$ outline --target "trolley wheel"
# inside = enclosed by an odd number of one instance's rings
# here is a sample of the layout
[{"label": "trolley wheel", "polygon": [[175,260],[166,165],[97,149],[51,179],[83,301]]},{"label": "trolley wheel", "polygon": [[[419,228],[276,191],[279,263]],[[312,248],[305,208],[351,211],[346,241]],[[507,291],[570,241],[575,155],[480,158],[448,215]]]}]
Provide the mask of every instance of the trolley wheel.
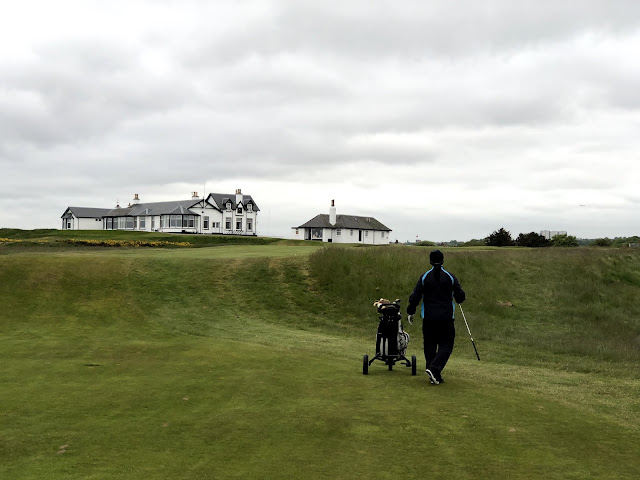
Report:
[{"label": "trolley wheel", "polygon": [[366,353],[363,357],[363,375],[368,375],[369,359],[368,355]]},{"label": "trolley wheel", "polygon": [[411,362],[412,366],[411,365],[412,371],[412,376],[416,376],[417,372],[417,362],[416,357],[414,354],[411,358]]}]

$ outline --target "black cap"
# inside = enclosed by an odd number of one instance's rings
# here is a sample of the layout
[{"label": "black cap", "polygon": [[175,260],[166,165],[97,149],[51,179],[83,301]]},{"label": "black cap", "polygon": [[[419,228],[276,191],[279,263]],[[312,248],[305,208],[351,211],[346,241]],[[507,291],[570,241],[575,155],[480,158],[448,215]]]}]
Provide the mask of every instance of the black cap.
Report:
[{"label": "black cap", "polygon": [[442,252],[439,250],[435,250],[430,253],[429,259],[430,257],[430,264],[434,266],[438,266],[443,264],[444,260],[444,256]]}]

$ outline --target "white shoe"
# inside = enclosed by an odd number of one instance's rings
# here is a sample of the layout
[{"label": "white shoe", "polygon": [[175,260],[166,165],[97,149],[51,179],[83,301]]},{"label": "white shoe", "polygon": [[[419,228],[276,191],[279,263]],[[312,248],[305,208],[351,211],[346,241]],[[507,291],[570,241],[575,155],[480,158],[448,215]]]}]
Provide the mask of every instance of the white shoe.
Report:
[{"label": "white shoe", "polygon": [[437,385],[439,384],[439,382],[431,370],[427,369],[426,369],[425,373],[429,376],[431,385],[432,384]]}]

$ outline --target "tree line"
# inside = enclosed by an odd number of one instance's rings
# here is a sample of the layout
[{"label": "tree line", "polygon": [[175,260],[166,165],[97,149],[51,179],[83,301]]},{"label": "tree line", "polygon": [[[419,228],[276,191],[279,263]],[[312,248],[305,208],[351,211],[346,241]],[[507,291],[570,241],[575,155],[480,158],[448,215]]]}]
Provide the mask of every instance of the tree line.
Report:
[{"label": "tree line", "polygon": [[[479,239],[474,239],[464,242],[460,242],[453,240],[446,242],[436,242],[425,240],[416,242],[415,245],[420,246],[446,246],[453,247],[462,246],[466,247],[475,246],[496,246],[500,247],[509,246],[531,247],[535,248],[556,246],[561,247],[591,246],[606,247],[640,247],[640,236],[607,238],[585,239],[565,234],[554,235],[550,240],[535,232],[521,233],[513,240],[511,233],[504,228],[500,228],[485,238]],[[406,244],[411,244],[407,240]]]},{"label": "tree line", "polygon": [[547,247],[551,246],[564,247],[590,246],[609,247],[618,247],[632,245],[639,245],[640,239],[638,236],[628,237],[618,237],[611,239],[607,237],[594,239],[578,239],[574,236],[563,234],[556,235],[550,240],[535,232],[525,233],[520,233],[516,239],[513,239],[510,232],[503,228],[501,228],[482,240],[484,245],[491,246],[505,246],[538,247]]}]

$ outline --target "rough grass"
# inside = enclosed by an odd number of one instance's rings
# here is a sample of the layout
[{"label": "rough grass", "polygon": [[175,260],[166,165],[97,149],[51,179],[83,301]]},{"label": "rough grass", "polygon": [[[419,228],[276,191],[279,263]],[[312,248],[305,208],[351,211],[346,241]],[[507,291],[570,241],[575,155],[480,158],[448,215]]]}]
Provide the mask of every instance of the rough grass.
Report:
[{"label": "rough grass", "polygon": [[[443,476],[466,479],[634,479],[640,474],[638,349],[633,340],[639,335],[637,296],[638,257],[607,250],[572,252],[514,250],[446,252],[446,266],[458,276],[469,295],[465,309],[483,360],[478,363],[459,321],[457,347],[445,373],[447,384],[432,388],[423,376],[413,377],[405,366],[390,372],[382,365],[372,365],[369,376],[360,375],[362,353],[372,354],[376,315],[371,303],[380,296],[406,298],[426,263],[428,252],[404,248],[292,249],[288,257],[279,245],[263,246],[173,250],[115,250],[11,253],[0,257],[0,300],[4,304],[0,329],[0,478],[425,478]],[[420,356],[420,328],[414,324],[409,353]],[[497,301],[512,302],[514,307],[499,306]],[[589,330],[600,325],[599,336]]]},{"label": "rough grass", "polygon": [[[640,277],[640,252],[610,249],[563,249],[446,250],[445,268],[456,275],[468,295],[463,307],[474,336],[487,359],[525,365],[563,366],[572,370],[636,376],[634,369],[640,361]],[[365,325],[372,299],[383,297],[391,299],[400,298],[405,306],[409,295],[422,273],[428,269],[428,251],[414,248],[374,249],[325,249],[312,256],[311,267],[314,277],[330,297],[342,304],[355,323]],[[458,342],[468,341],[460,334],[467,334],[460,311],[457,310]]]}]

